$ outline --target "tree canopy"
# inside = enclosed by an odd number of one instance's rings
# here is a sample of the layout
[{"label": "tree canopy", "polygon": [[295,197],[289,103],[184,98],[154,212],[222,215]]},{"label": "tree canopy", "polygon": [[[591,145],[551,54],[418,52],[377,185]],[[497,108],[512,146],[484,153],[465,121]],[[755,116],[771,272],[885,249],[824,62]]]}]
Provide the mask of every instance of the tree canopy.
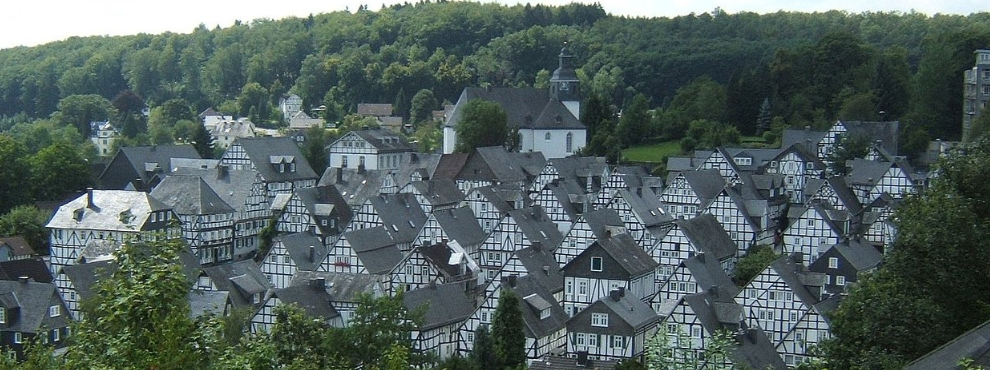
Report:
[{"label": "tree canopy", "polygon": [[462,153],[471,153],[478,147],[501,146],[506,144],[510,131],[507,125],[507,114],[501,106],[494,102],[476,99],[467,102],[464,107],[461,119],[456,125],[457,144],[455,150]]}]

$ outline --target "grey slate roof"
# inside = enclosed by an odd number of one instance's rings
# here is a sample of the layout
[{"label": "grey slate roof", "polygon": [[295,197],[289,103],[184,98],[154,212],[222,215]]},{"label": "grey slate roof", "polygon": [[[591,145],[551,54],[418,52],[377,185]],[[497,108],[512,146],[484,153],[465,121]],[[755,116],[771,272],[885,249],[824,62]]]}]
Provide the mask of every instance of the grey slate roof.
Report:
[{"label": "grey slate roof", "polygon": [[882,256],[878,250],[871,245],[861,243],[855,240],[845,240],[837,244],[831,246],[823,252],[833,249],[844,257],[858,272],[876,267],[881,263]]},{"label": "grey slate roof", "polygon": [[366,141],[381,153],[416,152],[417,148],[406,140],[401,136],[388,129],[378,129],[370,130],[356,130],[352,132]]},{"label": "grey slate roof", "polygon": [[81,300],[85,300],[93,297],[95,293],[94,289],[96,284],[100,279],[107,278],[112,275],[113,271],[117,268],[116,264],[108,260],[88,263],[72,265],[63,267],[61,273],[65,275],[72,284]]},{"label": "grey slate roof", "polygon": [[509,211],[509,216],[513,219],[526,238],[532,243],[539,243],[550,248],[555,248],[559,245],[563,238],[556,225],[545,213],[540,206],[533,206],[527,208]]},{"label": "grey slate roof", "polygon": [[624,228],[624,223],[618,212],[610,208],[601,208],[596,210],[587,212],[582,215],[597,240],[607,239],[607,230],[611,228]]},{"label": "grey slate roof", "polygon": [[488,236],[481,227],[472,210],[466,206],[433,212],[433,215],[441,227],[451,239],[457,241],[462,247],[467,248],[483,243]]},{"label": "grey slate roof", "polygon": [[312,271],[321,263],[328,253],[327,249],[323,244],[318,237],[307,232],[303,232],[276,236],[275,243],[281,242],[294,262],[295,262],[297,270]]},{"label": "grey slate roof", "polygon": [[425,213],[413,194],[392,194],[369,198],[369,200],[380,218],[384,224],[386,229],[394,240],[394,243],[410,243],[415,239],[425,223],[428,217]]},{"label": "grey slate roof", "polygon": [[454,179],[463,169],[471,155],[464,153],[451,153],[449,154],[443,154],[440,158],[432,174],[432,179],[445,178]]},{"label": "grey slate roof", "polygon": [[190,304],[190,315],[193,319],[208,315],[223,316],[226,312],[229,299],[229,292],[223,291],[213,291],[191,290],[188,295],[188,300]]},{"label": "grey slate roof", "polygon": [[239,211],[243,211],[246,205],[248,198],[251,194],[253,184],[260,179],[260,174],[255,170],[248,169],[240,170],[235,170],[231,169],[227,166],[219,166],[214,169],[177,168],[172,174],[179,175],[187,175],[200,177],[225,203]]},{"label": "grey slate roof", "polygon": [[646,327],[659,321],[660,316],[656,314],[652,308],[637,297],[633,296],[626,291],[617,301],[608,296],[602,297],[599,301],[609,308],[621,320],[628,324],[636,330]]},{"label": "grey slate roof", "polygon": [[0,246],[6,245],[11,249],[12,253],[16,256],[30,256],[34,254],[33,250],[24,237],[20,236],[11,236],[9,237],[4,237],[0,238]]},{"label": "grey slate roof", "polygon": [[726,184],[725,180],[721,175],[718,170],[698,170],[696,171],[687,171],[682,173],[687,182],[703,203],[716,197],[722,190]]},{"label": "grey slate roof", "polygon": [[680,228],[683,233],[692,243],[695,248],[720,260],[735,255],[737,251],[737,247],[721,225],[712,214],[703,214],[695,218],[684,220],[675,220],[674,223]]},{"label": "grey slate roof", "polygon": [[513,209],[512,205],[503,197],[502,193],[497,191],[491,186],[485,186],[481,187],[473,187],[465,197],[469,199],[470,195],[475,192],[479,193],[494,207],[498,210],[501,216],[505,216],[509,211]]},{"label": "grey slate roof", "polygon": [[403,303],[407,310],[414,312],[420,309],[424,309],[422,322],[418,326],[419,330],[424,331],[442,326],[459,322],[466,320],[475,310],[474,303],[464,292],[462,284],[458,283],[433,285],[403,293]]},{"label": "grey slate roof", "polygon": [[958,364],[961,359],[973,359],[976,366],[986,367],[990,366],[990,321],[987,321],[966,332],[917,359],[905,367],[904,370],[953,370],[961,368]]},{"label": "grey slate roof", "polygon": [[332,319],[341,316],[331,303],[331,296],[324,287],[314,281],[309,283],[296,285],[281,289],[275,290],[272,295],[280,300],[282,304],[294,304],[303,309],[307,316],[314,318]]},{"label": "grey slate roof", "polygon": [[464,200],[465,195],[457,186],[455,182],[451,179],[435,179],[431,180],[411,182],[410,186],[414,187],[417,191],[427,199],[430,204],[434,206],[454,204]]},{"label": "grey slate roof", "polygon": [[306,271],[297,271],[289,285],[292,286],[310,284],[310,282],[319,278],[325,279],[326,289],[334,301],[339,302],[356,302],[359,294],[374,294],[379,283],[379,276],[368,274],[356,274],[336,272]]},{"label": "grey slate roof", "polygon": [[847,181],[852,185],[867,185],[871,186],[877,184],[883,176],[894,164],[893,162],[880,162],[857,158],[846,163],[851,169],[847,176]]},{"label": "grey slate roof", "polygon": [[897,121],[873,122],[865,121],[840,121],[846,128],[849,135],[864,137],[880,143],[888,152],[896,155],[898,152],[898,137],[900,123]]},{"label": "grey slate roof", "polygon": [[396,246],[396,242],[385,228],[381,226],[351,231],[344,233],[342,237],[346,238],[358,257],[369,273],[378,275],[390,272],[399,263],[404,259],[403,254]]},{"label": "grey slate roof", "polygon": [[820,273],[809,272],[805,266],[800,262],[800,256],[796,254],[788,256],[783,256],[772,262],[768,268],[772,268],[802,302],[805,306],[810,307],[818,303],[821,299],[820,290],[824,283],[824,275]]},{"label": "grey slate roof", "polygon": [[618,194],[628,203],[632,211],[641,221],[647,227],[673,221],[673,217],[667,214],[658,196],[649,188],[638,187],[631,190],[621,189]]},{"label": "grey slate roof", "polygon": [[[0,281],[0,303],[7,305],[15,304],[19,309],[18,317],[7,317],[8,325],[2,330],[6,332],[37,333],[55,328],[62,328],[69,325],[68,313],[64,304],[57,294],[55,286],[47,283],[12,281]],[[49,317],[49,307],[54,304],[59,304],[62,314],[56,317]]]},{"label": "grey slate roof", "polygon": [[[87,207],[87,193],[59,207],[46,227],[51,228],[74,229],[88,229],[112,231],[136,232],[144,229],[145,223],[151,212],[170,209],[165,204],[146,193],[133,191],[111,190],[92,190],[94,208]],[[74,218],[76,210],[81,210],[81,220],[77,222]],[[120,216],[125,212],[129,212],[132,218],[126,219]]]},{"label": "grey slate roof", "polygon": [[[500,286],[513,290],[519,296],[520,310],[523,316],[524,327],[527,338],[539,339],[551,334],[565,327],[569,317],[564,311],[561,305],[555,300],[551,291],[541,284],[537,278],[531,274],[517,279],[515,286],[504,284]],[[542,309],[549,309],[550,316],[541,320],[541,313]]]},{"label": "grey slate roof", "polygon": [[183,215],[209,215],[235,212],[234,208],[227,204],[200,176],[182,175],[169,175],[156,186],[151,195],[169,206],[177,213]]},{"label": "grey slate roof", "polygon": [[[255,168],[267,182],[278,182],[310,179],[317,180],[319,176],[305,159],[299,147],[290,137],[260,137],[258,138],[237,138],[234,143],[239,143]],[[292,159],[296,165],[296,172],[277,172],[272,163],[274,156],[286,160]]]},{"label": "grey slate roof", "polygon": [[[658,266],[658,262],[653,259],[629,234],[624,233],[615,235],[607,239],[600,239],[594,243],[600,245],[630,276],[635,277],[654,270]],[[577,260],[576,257],[572,262]]]},{"label": "grey slate roof", "polygon": [[235,307],[251,306],[253,303],[253,295],[267,291],[272,286],[265,276],[261,271],[258,265],[252,260],[244,260],[235,262],[227,263],[205,268],[204,273],[209,276],[214,286],[219,290],[230,292],[231,301]]},{"label": "grey slate roof", "polygon": [[386,175],[388,171],[382,170],[361,170],[350,168],[340,168],[328,167],[323,174],[318,184],[320,186],[333,186],[336,188],[348,205],[354,208],[358,207],[368,199],[379,194]]},{"label": "grey slate roof", "polygon": [[31,258],[0,262],[0,280],[17,280],[21,277],[25,276],[37,282],[44,283],[48,283],[52,282],[53,278],[49,269],[43,260]]},{"label": "grey slate roof", "polygon": [[725,297],[730,300],[739,292],[739,288],[735,285],[731,279],[722,268],[720,263],[716,259],[709,258],[702,254],[698,254],[681,262],[690,272],[695,281],[701,289],[709,291],[709,294],[715,297]]},{"label": "grey slate roof", "polygon": [[731,355],[734,364],[746,366],[755,369],[781,369],[786,368],[786,365],[776,351],[773,345],[769,340],[765,332],[759,327],[747,328],[745,334],[740,335],[738,332],[735,337],[737,346]]},{"label": "grey slate roof", "polygon": [[563,290],[564,286],[564,277],[555,260],[551,251],[547,248],[526,247],[515,252],[516,256],[523,265],[528,273],[526,276],[533,280],[552,293],[557,293]]},{"label": "grey slate roof", "polygon": [[103,188],[123,190],[129,184],[140,178],[141,183],[137,184],[142,190],[152,182],[152,177],[157,174],[168,173],[171,159],[176,158],[188,158],[201,159],[201,157],[191,145],[159,145],[155,146],[129,147],[121,147],[99,177]]},{"label": "grey slate roof", "polygon": [[[556,128],[563,129],[584,128],[583,124],[566,109],[563,104],[550,98],[547,90],[531,88],[507,88],[495,87],[491,88],[473,87],[466,87],[459,98],[458,103],[478,99],[494,102],[500,105],[507,113],[507,122],[510,127],[550,129]],[[444,123],[445,127],[456,127],[462,118],[463,112],[461,104],[459,104]]]}]

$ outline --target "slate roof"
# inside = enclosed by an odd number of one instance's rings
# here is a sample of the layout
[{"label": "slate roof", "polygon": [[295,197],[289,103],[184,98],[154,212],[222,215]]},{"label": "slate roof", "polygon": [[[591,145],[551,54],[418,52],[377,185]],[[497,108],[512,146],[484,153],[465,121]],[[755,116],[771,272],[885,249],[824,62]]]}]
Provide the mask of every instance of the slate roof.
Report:
[{"label": "slate roof", "polygon": [[800,145],[817,157],[818,143],[824,138],[827,133],[826,131],[821,131],[811,130],[809,126],[804,129],[785,129],[782,133],[782,148],[786,148],[796,144]]},{"label": "slate roof", "polygon": [[557,172],[560,178],[570,180],[574,180],[582,184],[586,184],[587,178],[592,178],[593,185],[591,191],[596,192],[600,189],[602,182],[601,176],[607,169],[607,164],[604,157],[567,157],[563,158],[553,158],[548,160]]},{"label": "slate roof", "polygon": [[0,238],[0,246],[6,245],[11,249],[12,253],[16,256],[29,256],[34,255],[34,251],[25,239],[21,236],[11,236],[9,237],[4,237]]},{"label": "slate roof", "polygon": [[402,253],[396,246],[396,242],[384,227],[375,227],[351,231],[344,233],[343,237],[347,239],[357,256],[370,274],[382,275],[389,272],[405,258]]},{"label": "slate roof", "polygon": [[461,102],[466,102],[477,99],[494,102],[500,105],[507,112],[507,122],[510,127],[549,129],[582,129],[586,127],[558,101],[551,99],[547,90],[531,88],[516,88],[494,87],[489,88],[477,87],[467,87],[463,91],[454,110],[444,123],[445,127],[456,127],[462,118],[463,111]]},{"label": "slate roof", "polygon": [[688,305],[695,314],[701,324],[710,334],[721,330],[737,331],[740,323],[744,318],[744,311],[742,306],[734,302],[732,297],[715,296],[712,290],[687,295],[682,298],[683,302]]},{"label": "slate roof", "polygon": [[682,173],[685,179],[692,189],[697,195],[703,204],[714,198],[722,191],[726,184],[725,180],[721,175],[718,170],[698,170],[696,171],[687,171]]},{"label": "slate roof", "polygon": [[0,280],[17,280],[21,277],[25,276],[37,282],[44,283],[48,283],[52,282],[53,278],[49,269],[43,260],[32,258],[15,260],[0,262]]},{"label": "slate roof", "polygon": [[[594,244],[600,245],[630,276],[635,277],[654,270],[659,264],[628,234],[622,233],[607,239],[599,239]],[[578,259],[576,258],[567,264],[569,265]]]},{"label": "slate roof", "polygon": [[357,114],[361,115],[370,116],[385,117],[392,116],[393,110],[392,104],[382,103],[359,103],[357,107]]},{"label": "slate roof", "polygon": [[501,216],[505,216],[509,211],[513,209],[512,205],[503,197],[502,193],[497,191],[491,186],[485,186],[481,187],[473,187],[465,197],[467,199],[471,199],[470,195],[475,192],[479,193],[494,207],[498,210]]},{"label": "slate roof", "polygon": [[[556,332],[565,327],[569,317],[564,311],[561,305],[555,300],[551,291],[541,284],[537,278],[531,274],[517,279],[514,287],[503,283],[501,287],[510,289],[516,293],[519,298],[520,310],[523,317],[525,331],[527,338],[539,339]],[[550,316],[541,320],[541,313],[542,309],[549,309]]]},{"label": "slate roof", "polygon": [[803,303],[805,306],[810,307],[818,303],[821,299],[820,290],[824,283],[824,275],[820,273],[809,272],[805,266],[800,262],[800,255],[796,254],[788,256],[783,256],[772,262],[768,268],[772,268],[775,273],[780,277]]},{"label": "slate roof", "polygon": [[310,284],[310,282],[319,278],[325,278],[326,290],[330,295],[331,299],[336,302],[356,302],[359,294],[374,294],[376,287],[380,284],[379,280],[379,276],[368,274],[356,274],[336,272],[304,271],[297,271],[290,282],[290,286],[294,286]]},{"label": "slate roof", "polygon": [[[337,189],[330,186],[316,186],[318,187],[303,188],[295,189],[294,194],[303,204],[309,214],[316,217],[325,218],[334,214],[338,215],[340,224],[345,224],[350,221],[352,214],[352,210],[337,191]],[[328,225],[317,224],[326,234],[334,234]]]},{"label": "slate roof", "polygon": [[454,179],[462,170],[471,155],[464,153],[452,153],[450,154],[443,154],[440,158],[437,165],[432,174],[433,179],[445,178]]},{"label": "slate roof", "polygon": [[618,212],[610,208],[601,208],[596,210],[587,212],[582,216],[590,228],[596,239],[602,240],[607,238],[607,230],[610,228],[624,228],[625,225]]},{"label": "slate roof", "polygon": [[961,359],[974,359],[974,366],[986,367],[990,366],[990,321],[987,321],[966,332],[935,349],[907,365],[903,370],[953,370],[961,368],[958,364]]},{"label": "slate roof", "polygon": [[65,275],[72,284],[81,300],[89,299],[95,295],[95,285],[100,279],[107,278],[116,270],[117,265],[109,260],[66,266],[62,268],[61,273]]},{"label": "slate roof", "polygon": [[243,260],[241,261],[227,263],[205,268],[204,273],[209,276],[214,286],[219,290],[230,292],[231,301],[235,307],[253,306],[253,295],[260,293],[264,294],[271,286],[265,275],[261,272],[260,267],[252,260]]},{"label": "slate roof", "polygon": [[529,274],[525,275],[552,293],[557,293],[563,290],[564,286],[564,277],[556,262],[552,253],[548,248],[544,248],[526,247],[515,252],[516,256]]},{"label": "slate roof", "polygon": [[328,253],[327,249],[318,237],[307,232],[301,232],[277,236],[274,243],[282,242],[281,243],[295,263],[298,270],[313,271],[321,263]]},{"label": "slate roof", "polygon": [[533,370],[611,370],[618,366],[618,361],[598,360],[589,359],[583,364],[578,364],[577,359],[564,356],[551,356],[547,355],[542,358],[534,361],[528,365],[528,369]]},{"label": "slate roof", "polygon": [[894,164],[893,162],[880,162],[857,158],[846,163],[851,169],[846,177],[850,185],[864,185],[871,186],[876,185],[885,174]]},{"label": "slate roof", "polygon": [[156,186],[151,195],[169,206],[177,213],[183,215],[207,215],[227,213],[232,213],[236,210],[228,204],[199,176],[183,175],[169,175]]},{"label": "slate roof", "polygon": [[458,180],[479,181],[490,181],[498,183],[525,183],[529,180],[528,173],[523,167],[542,161],[540,166],[545,165],[545,159],[541,153],[510,153],[500,146],[476,148],[454,178]]},{"label": "slate roof", "polygon": [[737,247],[721,225],[712,214],[702,214],[700,216],[684,220],[675,220],[674,222],[697,250],[710,254],[719,260],[736,255]]},{"label": "slate roof", "polygon": [[672,221],[674,218],[667,214],[658,196],[649,188],[638,187],[632,190],[621,189],[618,194],[629,204],[632,211],[642,223],[643,225],[648,227]]},{"label": "slate roof", "polygon": [[563,238],[555,223],[551,220],[539,206],[533,206],[523,209],[513,210],[509,212],[509,217],[512,217],[525,237],[532,243],[539,243],[550,248],[555,248],[559,245]]},{"label": "slate roof", "polygon": [[[68,326],[70,321],[67,309],[58,296],[54,285],[45,283],[13,281],[0,281],[0,300],[5,306],[12,303],[19,307],[18,317],[7,317],[8,325],[2,330],[6,332],[37,333],[55,328],[62,328]],[[49,307],[53,304],[59,304],[62,314],[56,317],[49,317]]]},{"label": "slate roof", "polygon": [[308,317],[317,318],[330,319],[341,316],[331,303],[331,296],[324,287],[314,281],[307,284],[301,284],[275,290],[272,295],[280,300],[282,304],[295,304],[305,312]]},{"label": "slate roof", "polygon": [[350,207],[355,208],[360,206],[368,199],[379,194],[382,185],[388,172],[384,170],[367,170],[361,171],[357,169],[349,168],[340,168],[328,167],[323,174],[317,186],[331,186],[335,187]]},{"label": "slate roof", "polygon": [[239,211],[243,211],[247,203],[247,199],[251,194],[253,184],[257,181],[260,181],[260,172],[251,169],[237,170],[229,169],[229,166],[224,165],[211,169],[177,168],[172,174],[179,175],[196,176],[201,178],[214,192],[218,196],[228,205]]},{"label": "slate roof", "polygon": [[350,132],[368,142],[372,146],[380,153],[389,153],[412,152],[417,151],[417,147],[409,142],[403,137],[387,129],[370,130],[356,130]]},{"label": "slate roof", "polygon": [[731,279],[722,268],[720,263],[717,260],[707,257],[703,254],[699,254],[683,261],[682,265],[688,269],[699,288],[708,291],[711,296],[718,297],[725,297],[730,300],[739,292],[739,288],[735,285]]},{"label": "slate roof", "polygon": [[416,238],[428,218],[416,198],[411,194],[392,194],[390,195],[374,197],[369,200],[391,236],[394,240],[393,243],[410,243]]},{"label": "slate roof", "polygon": [[191,290],[188,295],[188,300],[190,304],[190,317],[194,319],[208,315],[223,316],[225,315],[228,303],[230,298],[228,292],[224,291],[213,291]]},{"label": "slate roof", "polygon": [[411,182],[409,185],[417,190],[432,206],[454,204],[464,200],[465,195],[457,186],[455,182],[451,179],[432,179],[434,180],[419,181]]},{"label": "slate roof", "polygon": [[873,122],[867,121],[838,121],[843,124],[847,130],[848,134],[862,137],[870,139],[874,142],[877,142],[889,152],[894,154],[898,153],[898,136],[900,123],[897,121]]},{"label": "slate roof", "polygon": [[881,263],[882,255],[878,250],[871,245],[861,243],[855,240],[845,240],[829,247],[823,253],[833,249],[844,257],[858,272],[876,267]]},{"label": "slate roof", "polygon": [[457,241],[460,245],[466,248],[481,244],[486,240],[488,236],[480,226],[472,210],[466,206],[451,209],[438,211],[434,211],[433,215],[451,240]]},{"label": "slate roof", "polygon": [[462,322],[472,315],[475,309],[474,303],[464,292],[462,284],[458,283],[433,285],[403,293],[403,305],[411,312],[421,309],[426,309],[423,313],[422,321],[417,329],[424,331],[450,324]]},{"label": "slate roof", "polygon": [[120,148],[110,163],[99,176],[101,185],[108,189],[124,189],[129,183],[133,183],[136,179],[140,179],[142,184],[134,184],[140,187],[144,187],[151,183],[151,179],[155,174],[168,173],[171,159],[176,158],[188,158],[201,159],[201,157],[191,145],[160,145],[156,146],[126,147]]},{"label": "slate roof", "polygon": [[[109,231],[138,232],[142,230],[151,212],[170,209],[167,205],[146,193],[134,191],[112,190],[92,190],[94,208],[87,207],[87,193],[59,207],[46,227],[50,228],[73,229],[89,229]],[[74,217],[77,210],[81,210],[81,220],[77,222]],[[129,220],[120,215],[126,211],[133,217]]]},{"label": "slate roof", "polygon": [[[258,137],[256,138],[239,138],[235,140],[235,144],[240,144],[253,166],[267,182],[278,182],[310,179],[317,180],[319,176],[306,160],[299,147],[291,138],[283,137]],[[273,165],[273,156],[287,160],[294,160],[296,167],[296,172],[277,172]]]},{"label": "slate roof", "polygon": [[782,369],[787,367],[777,352],[764,331],[758,327],[747,328],[744,334],[738,332],[735,336],[737,345],[731,355],[734,364],[739,365],[747,366],[754,369]]},{"label": "slate roof", "polygon": [[600,302],[609,308],[618,318],[637,330],[641,329],[657,322],[660,318],[649,305],[643,302],[638,298],[633,296],[626,291],[617,301],[608,296],[603,297],[596,303]]}]

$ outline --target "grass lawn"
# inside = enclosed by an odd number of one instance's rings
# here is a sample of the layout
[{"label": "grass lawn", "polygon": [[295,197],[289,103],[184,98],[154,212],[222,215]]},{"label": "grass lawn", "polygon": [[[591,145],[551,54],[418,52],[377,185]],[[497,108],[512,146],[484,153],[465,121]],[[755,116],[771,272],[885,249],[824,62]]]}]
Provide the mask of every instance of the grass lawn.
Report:
[{"label": "grass lawn", "polygon": [[669,141],[655,144],[628,148],[622,151],[622,155],[625,160],[636,162],[664,163],[666,157],[682,155],[679,141]]}]

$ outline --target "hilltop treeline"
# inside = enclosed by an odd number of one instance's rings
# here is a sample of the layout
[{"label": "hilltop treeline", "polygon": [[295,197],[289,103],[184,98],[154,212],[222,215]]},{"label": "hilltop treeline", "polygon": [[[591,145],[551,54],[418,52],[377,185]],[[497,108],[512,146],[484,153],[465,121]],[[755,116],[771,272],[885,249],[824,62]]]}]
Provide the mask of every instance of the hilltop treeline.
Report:
[{"label": "hilltop treeline", "polygon": [[[35,47],[0,49],[0,116],[8,117],[0,130],[19,122],[48,117],[59,110],[59,100],[74,95],[97,94],[109,100],[130,89],[153,108],[171,99],[183,99],[195,110],[211,106],[242,117],[254,113],[261,120],[278,118],[273,109],[281,95],[291,92],[302,96],[305,107],[327,106],[327,119],[340,120],[362,102],[394,103],[401,114],[408,115],[410,97],[423,88],[431,90],[439,101],[454,101],[464,86],[486,84],[505,86],[541,85],[556,65],[559,48],[569,40],[588,97],[594,94],[620,110],[639,93],[668,116],[656,126],[664,130],[685,126],[683,121],[704,118],[734,126],[744,134],[754,134],[762,102],[767,99],[778,124],[821,126],[834,119],[898,119],[906,122],[906,136],[919,143],[929,138],[958,139],[962,112],[962,70],[973,65],[973,49],[990,47],[990,14],[928,16],[920,13],[777,13],[769,14],[712,12],[669,18],[635,18],[610,16],[597,4],[572,4],[564,6],[482,4],[466,2],[429,1],[370,10],[366,8],[278,20],[259,19],[241,22],[226,28],[200,26],[185,34],[168,33],[113,37],[76,37]],[[696,86],[689,102],[678,102],[677,91],[693,83],[703,85],[713,80],[719,90],[712,93]],[[709,116],[694,118],[691,105]],[[83,137],[89,127],[78,124]]]}]

